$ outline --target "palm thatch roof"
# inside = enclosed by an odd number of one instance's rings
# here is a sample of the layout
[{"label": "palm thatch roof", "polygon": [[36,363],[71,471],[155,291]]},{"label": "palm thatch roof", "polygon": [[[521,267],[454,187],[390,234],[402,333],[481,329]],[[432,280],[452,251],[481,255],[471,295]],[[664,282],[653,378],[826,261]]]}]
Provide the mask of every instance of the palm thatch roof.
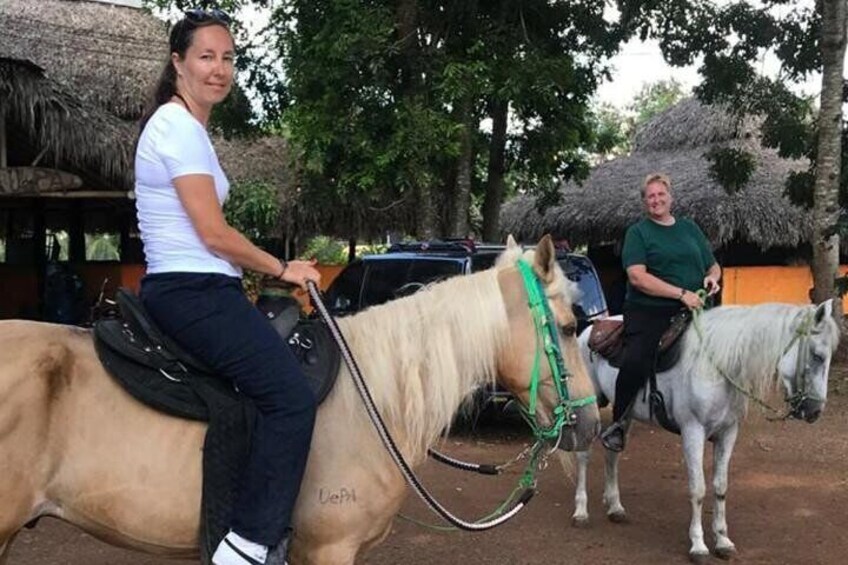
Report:
[{"label": "palm thatch roof", "polygon": [[9,141],[18,145],[24,143],[29,145],[29,157],[46,149],[42,162],[51,166],[61,162],[65,168],[99,180],[104,185],[129,190],[131,183],[127,172],[131,169],[133,142],[131,126],[113,115],[73,95],[66,86],[46,77],[42,69],[28,61],[3,58],[0,51],[0,110],[5,116]]},{"label": "palm thatch roof", "polygon": [[44,69],[48,77],[64,84],[82,101],[107,110],[121,119],[136,119],[140,117],[150,90],[167,58],[167,24],[138,9],[95,2],[55,0],[1,0],[0,6],[0,56],[28,60]]},{"label": "palm thatch roof", "polygon": [[[689,217],[699,224],[716,248],[737,240],[753,244],[763,249],[775,247],[794,247],[811,238],[811,214],[792,204],[782,193],[788,172],[806,170],[808,162],[780,158],[774,150],[763,148],[758,141],[756,120],[749,118],[739,120],[720,107],[707,107],[690,98],[668,110],[644,126],[635,136],[633,153],[597,166],[581,187],[571,182],[562,187],[562,203],[540,213],[533,197],[519,196],[504,204],[500,219],[500,230],[524,240],[533,240],[546,233],[578,243],[603,243],[620,239],[629,225],[643,217],[639,190],[645,175],[659,171],[668,174],[672,179],[674,203],[673,213]],[[756,168],[747,185],[731,196],[711,177],[705,153],[714,147],[743,148],[755,157]]]}]

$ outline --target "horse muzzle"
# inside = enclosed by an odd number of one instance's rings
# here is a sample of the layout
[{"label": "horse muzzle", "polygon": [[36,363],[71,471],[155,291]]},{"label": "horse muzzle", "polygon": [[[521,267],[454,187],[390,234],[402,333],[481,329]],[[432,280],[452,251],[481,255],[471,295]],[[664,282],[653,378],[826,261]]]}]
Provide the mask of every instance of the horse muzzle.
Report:
[{"label": "horse muzzle", "polygon": [[823,401],[809,398],[805,398],[800,402],[795,405],[790,413],[790,417],[797,419],[806,421],[808,423],[813,423],[817,421],[823,412],[825,403]]},{"label": "horse muzzle", "polygon": [[559,443],[558,448],[565,451],[586,451],[600,432],[601,428],[600,416],[598,411],[597,404],[593,403],[592,404],[575,408],[574,411],[576,417],[573,425],[563,426]]}]

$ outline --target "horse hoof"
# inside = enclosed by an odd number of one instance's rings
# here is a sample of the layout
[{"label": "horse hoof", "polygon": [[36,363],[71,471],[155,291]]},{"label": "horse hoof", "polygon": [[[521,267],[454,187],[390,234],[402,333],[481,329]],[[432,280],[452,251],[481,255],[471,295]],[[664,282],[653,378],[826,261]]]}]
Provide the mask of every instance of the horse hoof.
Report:
[{"label": "horse hoof", "polygon": [[623,511],[615,511],[617,512],[612,512],[607,515],[608,519],[613,523],[622,524],[627,522],[627,514]]},{"label": "horse hoof", "polygon": [[589,528],[589,519],[587,516],[579,517],[573,516],[571,521],[572,527],[583,529]]},{"label": "horse hoof", "polygon": [[725,547],[716,547],[714,552],[717,557],[724,560],[730,560],[737,552],[735,546],[729,546]]},{"label": "horse hoof", "polygon": [[709,553],[690,553],[689,558],[691,562],[697,565],[706,565],[709,561],[710,557]]}]

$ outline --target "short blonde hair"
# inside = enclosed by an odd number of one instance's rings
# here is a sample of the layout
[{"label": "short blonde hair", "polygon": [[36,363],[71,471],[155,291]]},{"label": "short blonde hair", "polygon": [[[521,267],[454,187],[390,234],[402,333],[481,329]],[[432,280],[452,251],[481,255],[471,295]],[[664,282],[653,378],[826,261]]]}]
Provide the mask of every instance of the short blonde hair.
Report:
[{"label": "short blonde hair", "polygon": [[671,190],[671,182],[669,176],[664,173],[654,172],[656,173],[651,173],[646,176],[640,190],[641,197],[644,198],[648,185],[657,182],[662,183],[670,194]]}]

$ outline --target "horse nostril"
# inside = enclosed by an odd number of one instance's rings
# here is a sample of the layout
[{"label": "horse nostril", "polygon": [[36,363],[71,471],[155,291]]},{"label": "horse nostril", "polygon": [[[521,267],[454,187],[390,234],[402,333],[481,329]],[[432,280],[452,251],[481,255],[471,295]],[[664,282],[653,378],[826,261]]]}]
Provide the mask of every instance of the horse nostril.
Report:
[{"label": "horse nostril", "polygon": [[805,417],[806,422],[813,423],[818,420],[821,414],[821,409],[814,409],[806,412]]}]

